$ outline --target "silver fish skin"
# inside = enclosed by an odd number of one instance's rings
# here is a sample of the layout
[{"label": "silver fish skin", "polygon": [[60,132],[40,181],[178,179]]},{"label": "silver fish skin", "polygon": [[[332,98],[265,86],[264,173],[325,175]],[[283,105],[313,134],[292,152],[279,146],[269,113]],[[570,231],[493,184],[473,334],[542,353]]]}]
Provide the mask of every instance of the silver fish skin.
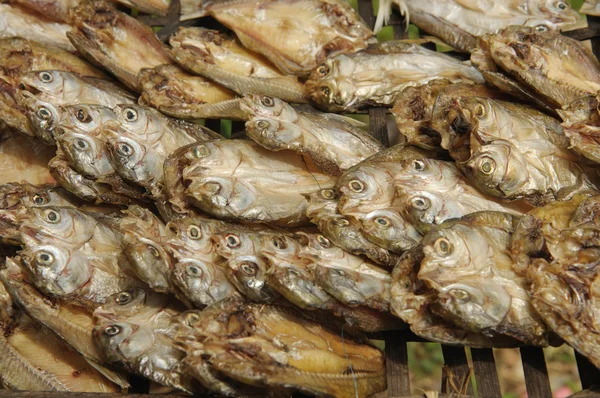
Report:
[{"label": "silver fish skin", "polygon": [[378,267],[374,264],[334,246],[329,240],[322,235],[316,234],[298,233],[302,247],[300,254],[301,258],[311,262],[310,266],[319,285],[335,298],[341,302],[350,306],[366,306],[379,311],[385,311],[389,310],[391,276],[388,272]]},{"label": "silver fish skin", "polygon": [[342,216],[338,211],[338,196],[334,189],[324,189],[308,195],[309,203],[307,209],[307,215],[313,224],[317,225],[322,234],[327,238],[335,245],[355,255],[365,255],[373,261],[380,265],[393,267],[398,258],[387,250],[370,241],[363,233],[361,223],[352,216]]},{"label": "silver fish skin", "polygon": [[425,256],[422,262],[418,277],[438,292],[438,299],[442,308],[451,314],[452,321],[467,329],[484,333],[489,330],[521,340],[525,343],[544,346],[548,344],[547,329],[533,308],[528,292],[528,286],[525,278],[518,276],[513,269],[513,261],[508,251],[517,219],[505,213],[487,212],[480,212],[443,224],[435,231],[425,236],[423,242],[423,252]]},{"label": "silver fish skin", "polygon": [[308,103],[308,97],[303,84],[295,77],[283,74],[269,61],[261,55],[245,49],[237,39],[224,33],[204,28],[187,28],[181,27],[170,39],[172,58],[183,67],[195,73],[202,75],[232,90],[241,95],[255,94],[273,96],[282,100],[297,103]]},{"label": "silver fish skin", "polygon": [[9,37],[18,36],[29,40],[33,40],[44,44],[58,47],[70,52],[76,52],[74,47],[67,38],[66,33],[71,29],[70,25],[54,22],[48,19],[43,15],[16,4],[0,4],[0,37]]},{"label": "silver fish skin", "polygon": [[[190,182],[184,194],[200,209],[218,218],[259,222],[271,222],[281,226],[295,226],[307,224],[306,209],[307,201],[304,195],[322,188],[331,187],[334,182],[332,178],[320,172],[312,171],[299,155],[288,152],[270,152],[251,141],[241,140],[224,140],[210,142],[190,147],[187,153],[179,156],[190,159],[189,166],[183,168],[182,177],[184,182]],[[292,191],[289,186],[295,186]]]},{"label": "silver fish skin", "polygon": [[361,220],[362,223],[361,230],[366,239],[375,244],[393,253],[401,254],[410,249],[418,245],[422,240],[422,236],[412,224],[407,221],[397,209],[393,208],[384,208],[375,210],[365,215]]},{"label": "silver fish skin", "polygon": [[244,98],[241,103],[241,108],[247,115],[249,119],[246,123],[246,132],[248,136],[265,148],[273,151],[290,150],[303,154],[307,154],[320,169],[331,175],[338,175],[361,161],[383,149],[382,145],[363,129],[360,123],[351,119],[332,114],[324,114],[319,112],[296,110],[288,104],[279,99],[266,96],[250,95]]},{"label": "silver fish skin", "polygon": [[311,94],[311,98],[319,107],[331,111],[353,111],[370,106],[392,106],[401,90],[407,87],[424,84],[436,79],[445,79],[455,82],[463,82],[484,83],[483,76],[473,67],[448,56],[417,45],[397,41],[382,43],[353,54],[345,54],[330,58],[313,70],[305,85]]},{"label": "silver fish skin", "polygon": [[62,340],[79,352],[93,367],[110,380],[124,389],[130,387],[125,375],[103,367],[103,359],[92,343],[92,336],[93,320],[91,312],[79,306],[60,301],[51,302],[48,298],[42,295],[29,281],[29,277],[19,265],[19,258],[7,258],[5,266],[0,272],[0,280],[13,301],[20,309],[37,322],[51,330]]},{"label": "silver fish skin", "polygon": [[597,137],[600,124],[598,109],[598,98],[594,95],[590,95],[579,99],[557,111],[557,112],[563,120],[563,124],[565,134],[569,139],[572,149],[576,152],[584,156],[588,159],[596,163],[600,163],[600,154]]},{"label": "silver fish skin", "polygon": [[588,15],[599,16],[600,14],[600,3],[596,0],[585,0],[583,4],[579,10],[580,13]]},{"label": "silver fish skin", "polygon": [[214,1],[200,1],[197,11],[184,11],[185,18],[208,15],[212,16],[234,32],[245,48],[263,55],[279,68],[285,75],[307,76],[312,69],[326,58],[345,53],[351,53],[364,48],[373,37],[373,33],[349,4],[339,0],[306,0],[248,1],[242,0]]},{"label": "silver fish skin", "polygon": [[489,33],[495,33],[502,29],[512,25],[527,26],[542,30],[558,30],[568,26],[578,21],[580,17],[567,1],[541,0],[516,0],[500,2],[481,0],[446,0],[438,1],[430,7],[416,0],[388,0],[380,2],[374,31],[378,31],[389,18],[392,4],[396,3],[409,21],[425,31],[440,38],[449,45],[459,50],[470,52],[477,46],[477,38]]},{"label": "silver fish skin", "polygon": [[102,105],[86,104],[75,104],[73,105],[64,105],[59,107],[61,116],[56,129],[57,135],[62,135],[62,130],[75,133],[91,135],[99,135],[105,123],[117,118],[117,116],[112,107]]}]

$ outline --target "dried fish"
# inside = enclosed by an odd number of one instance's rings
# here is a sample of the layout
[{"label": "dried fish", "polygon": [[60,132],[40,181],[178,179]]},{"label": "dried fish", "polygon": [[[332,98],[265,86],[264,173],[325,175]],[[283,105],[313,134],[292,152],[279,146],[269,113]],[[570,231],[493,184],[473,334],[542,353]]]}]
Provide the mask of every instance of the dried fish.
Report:
[{"label": "dried fish", "polygon": [[583,4],[579,10],[580,13],[589,15],[598,16],[600,15],[600,3],[596,0],[585,0]]},{"label": "dried fish", "polygon": [[361,219],[362,223],[362,232],[367,239],[374,244],[388,250],[393,253],[401,254],[406,251],[418,245],[422,241],[422,236],[400,213],[397,209],[393,208],[376,209],[367,214]]},{"label": "dried fish", "polygon": [[284,75],[269,61],[265,57],[244,48],[233,36],[204,28],[180,28],[170,39],[173,59],[186,69],[206,77],[234,91],[240,95],[254,94],[271,96],[286,101],[300,103],[308,102],[308,97],[303,84],[295,77]]},{"label": "dried fish", "polygon": [[138,81],[138,74],[141,69],[154,67],[172,62],[165,47],[157,38],[151,28],[124,13],[118,11],[111,5],[103,1],[94,1],[83,3],[71,12],[71,24],[76,28],[66,34],[79,52],[91,60],[103,66],[112,73],[122,82],[134,91],[142,91],[142,86]]},{"label": "dried fish", "polygon": [[309,110],[296,110],[288,104],[279,99],[265,96],[251,95],[244,98],[241,103],[241,108],[247,115],[249,120],[246,124],[246,132],[248,136],[265,148],[274,151],[289,150],[308,155],[320,169],[332,175],[339,175],[345,170],[383,149],[382,145],[363,129],[364,125],[358,121],[337,115],[320,113]]},{"label": "dried fish", "polygon": [[599,104],[598,99],[595,95],[591,95],[579,99],[557,111],[563,120],[564,133],[569,138],[570,144],[570,148],[596,163],[600,163],[600,157],[598,133],[598,127],[600,127],[600,122],[598,108]]},{"label": "dried fish", "polygon": [[389,106],[393,105],[401,90],[407,87],[424,84],[436,79],[447,79],[453,82],[465,82],[484,83],[483,77],[475,68],[446,55],[430,50],[415,44],[409,44],[399,41],[391,41],[372,46],[365,50],[352,54],[344,54],[329,58],[313,70],[305,86],[318,106],[330,111],[351,111],[370,106]]},{"label": "dried fish", "polygon": [[326,58],[345,53],[351,53],[366,47],[369,40],[373,38],[372,32],[348,3],[342,0],[263,0],[257,1],[237,0],[219,1],[207,0],[200,1],[196,10],[182,9],[185,18],[190,18],[208,15],[212,16],[234,32],[244,47],[252,51],[262,54],[274,64],[284,73],[289,75],[306,76],[318,64]]}]

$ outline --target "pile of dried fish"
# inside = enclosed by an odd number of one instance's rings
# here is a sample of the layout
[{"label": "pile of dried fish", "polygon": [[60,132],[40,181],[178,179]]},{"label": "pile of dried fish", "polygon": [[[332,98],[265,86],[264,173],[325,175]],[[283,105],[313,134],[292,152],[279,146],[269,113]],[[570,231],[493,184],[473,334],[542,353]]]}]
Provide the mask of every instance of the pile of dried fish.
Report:
[{"label": "pile of dried fish", "polygon": [[[16,0],[0,4],[0,326],[0,383],[11,390],[114,392],[129,388],[129,373],[150,379],[153,390],[241,396],[288,395],[296,391],[316,396],[365,397],[386,389],[385,358],[365,333],[407,329],[430,341],[479,347],[509,347],[568,343],[599,366],[594,282],[600,270],[600,148],[600,63],[582,44],[555,31],[578,18],[563,1],[496,2],[491,8],[459,0],[413,1],[395,1],[414,23],[459,49],[471,52],[471,61],[462,61],[406,41],[378,42],[359,15],[344,0],[184,0],[178,1]],[[390,107],[404,141],[388,149],[370,135],[365,124],[340,112],[358,112],[370,106]],[[228,139],[205,126],[208,118],[244,121],[246,130]],[[173,32],[173,21],[199,19]],[[167,26],[157,37],[146,22]],[[211,16],[210,28],[201,26],[204,16]],[[380,1],[382,19],[389,2]]]}]

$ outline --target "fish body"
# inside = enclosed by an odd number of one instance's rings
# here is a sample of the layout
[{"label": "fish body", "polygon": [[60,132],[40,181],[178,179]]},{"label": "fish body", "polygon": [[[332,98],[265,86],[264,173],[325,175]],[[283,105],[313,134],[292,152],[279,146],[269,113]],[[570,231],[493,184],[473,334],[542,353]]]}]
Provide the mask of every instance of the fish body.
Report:
[{"label": "fish body", "polygon": [[417,86],[438,79],[445,79],[456,82],[484,83],[483,76],[473,67],[459,62],[455,59],[415,44],[408,44],[400,42],[386,42],[353,54],[344,54],[330,58],[313,70],[306,85],[314,102],[319,106],[330,111],[351,111],[370,106],[392,106],[402,89],[411,86]]},{"label": "fish body", "polygon": [[590,95],[579,99],[557,111],[563,120],[563,124],[565,134],[569,139],[572,149],[576,152],[584,156],[588,159],[596,163],[600,163],[600,151],[598,148],[599,139],[598,134],[600,123],[598,109],[598,98],[594,95]]}]

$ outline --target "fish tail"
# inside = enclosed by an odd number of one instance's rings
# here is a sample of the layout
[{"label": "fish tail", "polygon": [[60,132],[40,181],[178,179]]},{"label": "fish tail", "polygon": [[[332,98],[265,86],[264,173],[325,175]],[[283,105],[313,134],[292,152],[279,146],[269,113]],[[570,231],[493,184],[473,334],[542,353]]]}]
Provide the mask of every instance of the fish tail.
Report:
[{"label": "fish tail", "polygon": [[380,0],[375,25],[373,29],[375,33],[379,32],[383,26],[388,24],[391,15],[392,9],[392,5],[395,3],[398,7],[400,11],[401,15],[405,17],[406,25],[406,29],[408,29],[409,21],[410,16],[408,7],[405,0]]}]

